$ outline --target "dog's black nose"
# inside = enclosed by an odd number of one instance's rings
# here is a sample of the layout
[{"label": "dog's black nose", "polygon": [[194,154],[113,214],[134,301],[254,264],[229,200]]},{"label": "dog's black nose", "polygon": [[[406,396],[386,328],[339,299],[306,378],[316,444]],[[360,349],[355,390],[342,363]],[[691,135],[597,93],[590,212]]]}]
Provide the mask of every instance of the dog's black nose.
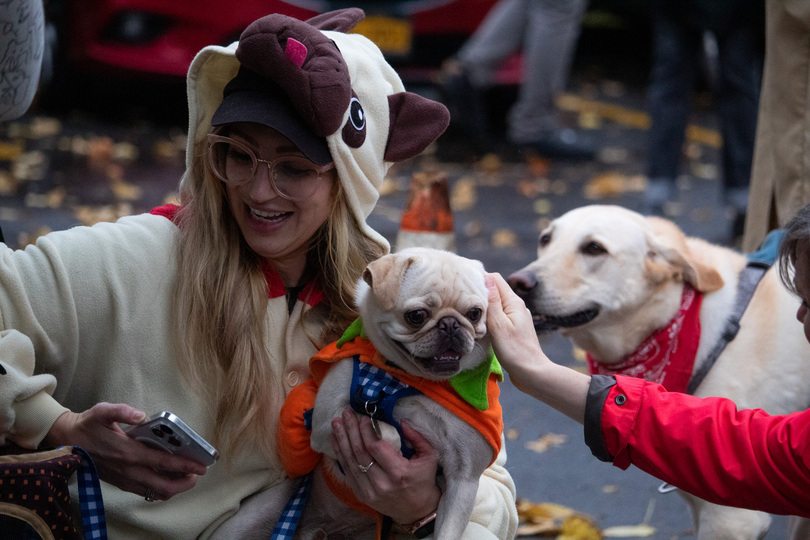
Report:
[{"label": "dog's black nose", "polygon": [[508,277],[507,281],[510,286],[520,297],[524,298],[530,295],[538,286],[538,282],[536,276],[532,273],[524,270],[513,273]]},{"label": "dog's black nose", "polygon": [[438,323],[438,327],[441,332],[449,336],[453,335],[458,331],[460,327],[458,321],[453,317],[448,316],[441,319]]}]

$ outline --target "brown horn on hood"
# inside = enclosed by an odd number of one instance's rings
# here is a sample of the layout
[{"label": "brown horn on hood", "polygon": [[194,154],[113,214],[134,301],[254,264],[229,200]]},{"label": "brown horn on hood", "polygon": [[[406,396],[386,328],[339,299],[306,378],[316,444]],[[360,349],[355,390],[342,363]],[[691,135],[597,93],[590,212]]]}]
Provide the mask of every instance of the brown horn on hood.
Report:
[{"label": "brown horn on hood", "polygon": [[[242,34],[235,55],[242,65],[276,84],[289,96],[300,115],[316,135],[325,137],[337,131],[342,125],[343,116],[349,105],[352,93],[350,77],[344,58],[332,40],[315,27],[306,22],[282,15],[272,14],[257,20],[248,26]],[[355,20],[358,11],[362,18],[363,12],[357,8],[323,14],[338,16],[334,24],[347,24],[346,20]],[[305,53],[305,58],[292,58],[287,49],[288,40],[295,40],[299,52]]]},{"label": "brown horn on hood", "polygon": [[364,12],[361,8],[352,7],[328,12],[320,14],[305,21],[312,26],[322,31],[334,31],[346,33],[357,25],[361,21],[365,18]]},{"label": "brown horn on hood", "polygon": [[423,151],[446,130],[450,121],[450,115],[448,109],[442,104],[410,92],[399,92],[388,96],[390,121],[388,139],[385,150],[384,159],[389,162],[398,162],[415,156]]}]

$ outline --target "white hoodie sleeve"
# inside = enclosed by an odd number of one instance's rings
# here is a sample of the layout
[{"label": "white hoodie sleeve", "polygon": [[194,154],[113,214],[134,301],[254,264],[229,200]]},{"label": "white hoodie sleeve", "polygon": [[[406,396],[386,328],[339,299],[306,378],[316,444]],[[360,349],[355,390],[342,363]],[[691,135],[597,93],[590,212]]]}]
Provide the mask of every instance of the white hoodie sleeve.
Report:
[{"label": "white hoodie sleeve", "polygon": [[67,410],[56,402],[52,396],[56,383],[55,376],[45,374],[33,375],[34,365],[34,347],[26,336],[15,330],[0,331],[0,445],[12,441],[21,447],[33,449],[37,447],[56,419]]},{"label": "white hoodie sleeve", "polygon": [[[122,364],[141,361],[135,354],[154,332],[141,321],[156,319],[152,325],[158,329],[166,325],[156,306],[168,302],[155,296],[173,270],[167,255],[171,250],[173,223],[161,216],[142,215],[125,218],[114,224],[104,223],[91,227],[79,227],[46,235],[24,250],[12,250],[0,243],[0,409],[0,442],[12,441],[23,447],[36,448],[60,414],[69,409],[85,410],[99,401],[121,401],[130,398],[108,384]],[[153,341],[166,348],[156,335]]]}]

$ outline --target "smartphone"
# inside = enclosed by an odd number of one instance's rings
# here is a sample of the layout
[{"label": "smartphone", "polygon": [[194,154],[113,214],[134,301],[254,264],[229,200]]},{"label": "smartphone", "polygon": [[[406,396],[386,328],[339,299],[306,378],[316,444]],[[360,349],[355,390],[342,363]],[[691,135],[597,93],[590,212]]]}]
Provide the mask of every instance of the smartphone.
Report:
[{"label": "smartphone", "polygon": [[127,435],[151,447],[167,451],[173,454],[188,458],[201,463],[209,467],[218,460],[219,455],[216,449],[178,417],[169,411],[163,411],[154,415],[142,423],[128,428],[123,428]]}]

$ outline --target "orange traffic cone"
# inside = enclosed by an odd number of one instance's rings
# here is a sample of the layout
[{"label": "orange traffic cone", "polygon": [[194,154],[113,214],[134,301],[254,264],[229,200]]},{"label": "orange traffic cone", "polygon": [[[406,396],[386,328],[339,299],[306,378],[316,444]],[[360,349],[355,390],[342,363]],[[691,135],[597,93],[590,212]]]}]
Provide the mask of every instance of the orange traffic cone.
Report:
[{"label": "orange traffic cone", "polygon": [[410,247],[427,247],[451,251],[455,251],[455,238],[453,228],[453,217],[450,205],[448,183],[446,174],[439,172],[418,172],[412,177],[398,234],[396,244],[397,251]]}]

